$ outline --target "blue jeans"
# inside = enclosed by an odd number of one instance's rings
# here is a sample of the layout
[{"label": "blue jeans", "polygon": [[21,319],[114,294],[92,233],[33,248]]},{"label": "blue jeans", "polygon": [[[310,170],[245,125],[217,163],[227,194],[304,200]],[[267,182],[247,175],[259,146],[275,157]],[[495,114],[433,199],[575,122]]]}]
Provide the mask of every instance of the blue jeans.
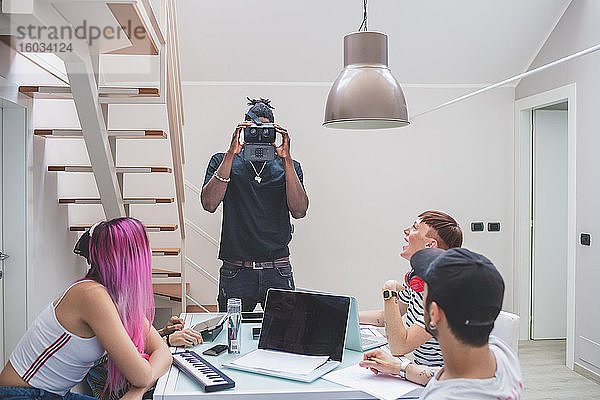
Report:
[{"label": "blue jeans", "polygon": [[20,400],[25,399],[48,400],[96,400],[92,397],[68,392],[63,396],[40,389],[23,387],[0,387],[0,400]]},{"label": "blue jeans", "polygon": [[266,298],[266,293],[269,288],[290,289],[295,289],[291,264],[274,268],[256,269],[249,267],[242,267],[223,262],[220,272],[218,302],[220,312],[227,312],[227,298],[240,298],[242,301],[242,311],[253,311],[259,301],[264,310],[264,305]]}]

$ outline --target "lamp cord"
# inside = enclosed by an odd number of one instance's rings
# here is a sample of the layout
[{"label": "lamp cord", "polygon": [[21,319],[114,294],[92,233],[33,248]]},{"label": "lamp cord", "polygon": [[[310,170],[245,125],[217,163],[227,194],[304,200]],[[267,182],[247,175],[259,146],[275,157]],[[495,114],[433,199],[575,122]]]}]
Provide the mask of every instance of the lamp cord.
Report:
[{"label": "lamp cord", "polygon": [[360,32],[364,25],[364,31],[367,31],[367,0],[364,0],[363,5],[363,20],[358,30]]}]

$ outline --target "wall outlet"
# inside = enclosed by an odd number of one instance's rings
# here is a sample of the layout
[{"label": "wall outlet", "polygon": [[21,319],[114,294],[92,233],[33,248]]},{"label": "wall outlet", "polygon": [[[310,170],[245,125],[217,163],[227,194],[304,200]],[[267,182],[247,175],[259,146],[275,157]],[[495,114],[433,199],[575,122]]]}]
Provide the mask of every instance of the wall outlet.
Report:
[{"label": "wall outlet", "polygon": [[587,233],[581,233],[580,237],[580,241],[581,245],[588,246],[592,245],[591,244],[591,235]]},{"label": "wall outlet", "polygon": [[488,222],[488,231],[493,232],[499,232],[500,230],[500,222]]},{"label": "wall outlet", "polygon": [[484,222],[471,222],[471,231],[475,232],[479,232],[484,231]]}]

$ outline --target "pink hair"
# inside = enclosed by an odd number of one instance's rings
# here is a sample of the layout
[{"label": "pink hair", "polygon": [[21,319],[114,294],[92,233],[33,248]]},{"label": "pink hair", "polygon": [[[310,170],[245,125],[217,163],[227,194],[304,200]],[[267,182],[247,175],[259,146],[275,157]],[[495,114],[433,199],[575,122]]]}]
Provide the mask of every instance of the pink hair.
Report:
[{"label": "pink hair", "polygon": [[[86,278],[95,280],[105,287],[114,303],[124,327],[140,354],[144,353],[145,340],[154,318],[154,304],[151,274],[151,252],[148,238],[144,225],[135,218],[117,218],[112,220],[101,223],[94,228],[90,241],[90,259],[91,267]],[[109,357],[106,389],[114,394],[126,384],[126,379]]]}]

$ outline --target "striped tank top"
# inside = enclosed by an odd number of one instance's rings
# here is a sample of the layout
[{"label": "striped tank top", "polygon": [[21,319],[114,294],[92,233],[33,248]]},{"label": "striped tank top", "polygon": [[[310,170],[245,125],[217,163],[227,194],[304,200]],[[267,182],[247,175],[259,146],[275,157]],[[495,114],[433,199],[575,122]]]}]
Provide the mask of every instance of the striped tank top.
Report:
[{"label": "striped tank top", "polygon": [[[407,288],[399,293],[399,300],[407,305],[407,311],[403,318],[406,328],[415,324],[425,329],[423,301],[423,294],[415,291],[411,288]],[[431,339],[413,351],[414,359],[416,364],[435,367],[443,366],[443,361],[441,348],[437,339],[432,337]]]},{"label": "striped tank top", "polygon": [[59,322],[56,317],[55,309],[71,287],[83,281],[79,281],[70,286],[63,294],[55,305],[51,302],[38,316],[21,339],[11,354],[9,359],[13,367],[22,379],[33,387],[64,396],[68,391],[78,383],[82,381],[96,360],[103,356],[105,352],[97,337],[83,338],[68,332]]}]

